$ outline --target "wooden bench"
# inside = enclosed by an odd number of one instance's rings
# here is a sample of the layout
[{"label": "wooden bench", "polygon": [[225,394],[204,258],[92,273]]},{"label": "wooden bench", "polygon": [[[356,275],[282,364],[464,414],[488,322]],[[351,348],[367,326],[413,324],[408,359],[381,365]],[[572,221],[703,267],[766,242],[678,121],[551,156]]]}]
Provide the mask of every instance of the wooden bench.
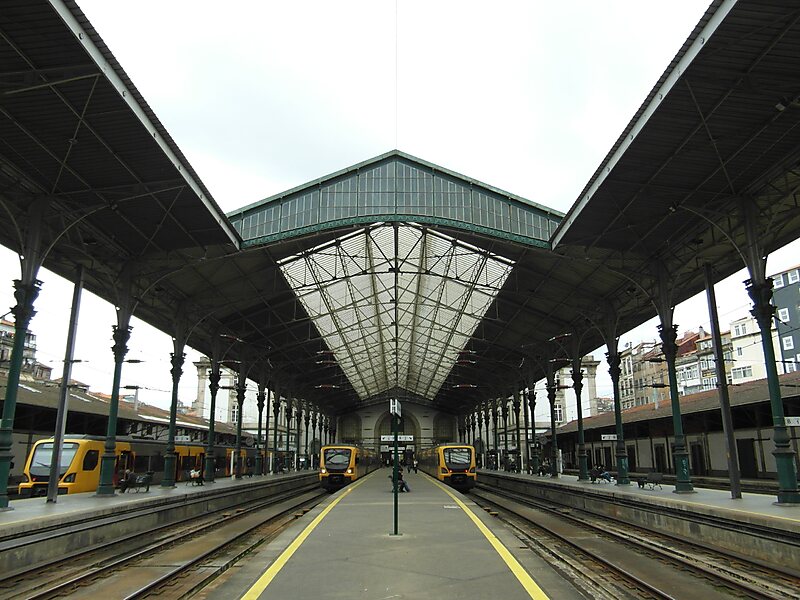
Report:
[{"label": "wooden bench", "polygon": [[186,485],[199,486],[204,485],[204,478],[201,473],[198,477],[191,477],[191,472],[187,471],[183,473]]},{"label": "wooden bench", "polygon": [[656,485],[662,490],[661,482],[663,481],[663,474],[658,472],[650,472],[645,477],[641,477],[637,479],[637,481],[639,488],[646,489],[647,486],[653,491]]},{"label": "wooden bench", "polygon": [[149,488],[152,482],[153,476],[153,472],[148,472],[144,474],[136,475],[128,479],[124,486],[120,486],[121,492],[122,493],[135,490],[137,494],[143,487],[145,492],[149,492]]},{"label": "wooden bench", "polygon": [[611,479],[607,479],[601,476],[602,472],[596,468],[594,468],[589,471],[589,475],[591,483],[613,483],[613,476]]}]

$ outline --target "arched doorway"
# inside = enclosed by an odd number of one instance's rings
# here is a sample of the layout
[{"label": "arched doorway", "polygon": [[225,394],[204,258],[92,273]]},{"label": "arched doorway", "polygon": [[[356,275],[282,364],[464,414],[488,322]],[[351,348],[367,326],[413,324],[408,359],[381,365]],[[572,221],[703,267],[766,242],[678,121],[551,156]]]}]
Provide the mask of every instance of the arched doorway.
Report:
[{"label": "arched doorway", "polygon": [[[420,449],[421,433],[421,429],[419,423],[410,411],[404,410],[404,414],[400,419],[398,426],[398,434],[408,435],[412,435],[414,441],[410,443],[403,442],[398,444],[401,457],[405,458],[406,452],[410,452],[409,456],[413,456]],[[375,445],[376,449],[380,449],[381,458],[384,463],[392,458],[391,452],[384,451],[392,444],[385,442],[381,442],[381,436],[387,436],[392,434],[392,423],[391,414],[387,411],[379,417],[375,430]]]}]

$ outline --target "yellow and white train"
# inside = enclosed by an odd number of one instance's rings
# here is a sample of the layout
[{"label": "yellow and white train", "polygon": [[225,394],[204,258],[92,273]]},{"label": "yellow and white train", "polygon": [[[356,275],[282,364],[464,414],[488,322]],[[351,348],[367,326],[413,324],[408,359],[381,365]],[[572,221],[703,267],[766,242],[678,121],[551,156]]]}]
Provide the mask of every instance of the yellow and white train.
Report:
[{"label": "yellow and white train", "polygon": [[372,450],[353,445],[330,445],[321,447],[320,454],[320,469],[319,474],[321,486],[329,492],[343,487],[364,476],[378,467],[379,461],[377,454]]},{"label": "yellow and white train", "polygon": [[[58,489],[59,495],[95,491],[99,483],[101,457],[104,452],[105,438],[100,436],[81,435],[65,437],[62,443]],[[159,483],[163,476],[166,442],[151,440],[120,437],[116,441],[115,453],[114,486],[118,484],[119,480],[127,469],[140,474],[152,472],[153,476],[152,483]],[[19,485],[19,494],[23,497],[42,496],[47,494],[54,439],[41,439],[35,443],[26,461],[23,473],[23,480]],[[176,444],[175,451],[177,455],[175,481],[184,480],[191,469],[203,469],[206,449],[201,442]],[[231,474],[233,448],[226,446],[215,446],[215,476],[225,476]],[[242,464],[246,464],[252,449],[242,449]]]},{"label": "yellow and white train", "polygon": [[473,446],[461,444],[444,444],[431,448],[420,450],[418,454],[419,468],[428,474],[448,485],[461,491],[467,491],[476,485],[476,474],[475,451]]}]

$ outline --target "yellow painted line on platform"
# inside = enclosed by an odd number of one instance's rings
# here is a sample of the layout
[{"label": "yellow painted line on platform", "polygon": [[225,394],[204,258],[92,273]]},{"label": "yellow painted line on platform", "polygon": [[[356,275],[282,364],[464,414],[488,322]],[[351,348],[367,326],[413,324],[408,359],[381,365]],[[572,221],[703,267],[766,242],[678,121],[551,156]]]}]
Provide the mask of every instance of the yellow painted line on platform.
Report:
[{"label": "yellow painted line on platform", "polygon": [[[699,506],[714,510],[723,510],[750,516],[763,517],[770,519],[783,520],[795,523],[800,522],[800,518],[788,517],[760,512],[755,512],[751,510],[736,508],[730,508],[720,505],[712,505],[699,502],[687,502],[686,505],[691,506]],[[795,505],[787,507],[780,507],[779,510],[783,510],[786,508],[792,509]]]},{"label": "yellow painted line on platform", "polygon": [[322,520],[335,506],[364,481],[364,476],[355,483],[348,487],[342,495],[327,506],[280,555],[257,581],[241,598],[241,600],[254,600],[258,598],[272,581],[279,572],[310,534],[319,524]]},{"label": "yellow painted line on platform", "polygon": [[431,481],[451,497],[467,515],[486,538],[525,589],[531,598],[538,600],[549,600],[549,598],[511,553],[483,522],[457,497],[453,493],[437,480],[432,478]]}]

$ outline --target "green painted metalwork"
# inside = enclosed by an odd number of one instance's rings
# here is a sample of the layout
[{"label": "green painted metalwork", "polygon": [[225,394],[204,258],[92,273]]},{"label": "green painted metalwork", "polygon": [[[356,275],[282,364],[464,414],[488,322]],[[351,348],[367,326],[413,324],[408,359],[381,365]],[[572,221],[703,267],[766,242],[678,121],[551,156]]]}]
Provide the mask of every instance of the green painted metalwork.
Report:
[{"label": "green painted metalwork", "polygon": [[538,248],[550,249],[550,243],[546,241],[472,224],[449,219],[419,215],[395,214],[371,215],[335,220],[242,241],[242,249],[251,248],[268,244],[283,240],[326,231],[370,224],[380,221],[393,222],[405,222],[444,226],[511,241]]},{"label": "green painted metalwork", "polygon": [[303,235],[379,222],[416,223],[443,226],[532,246],[550,249],[549,239],[564,215],[559,212],[397,151],[394,151],[255,203],[227,215],[244,240],[243,247],[252,247]]}]

